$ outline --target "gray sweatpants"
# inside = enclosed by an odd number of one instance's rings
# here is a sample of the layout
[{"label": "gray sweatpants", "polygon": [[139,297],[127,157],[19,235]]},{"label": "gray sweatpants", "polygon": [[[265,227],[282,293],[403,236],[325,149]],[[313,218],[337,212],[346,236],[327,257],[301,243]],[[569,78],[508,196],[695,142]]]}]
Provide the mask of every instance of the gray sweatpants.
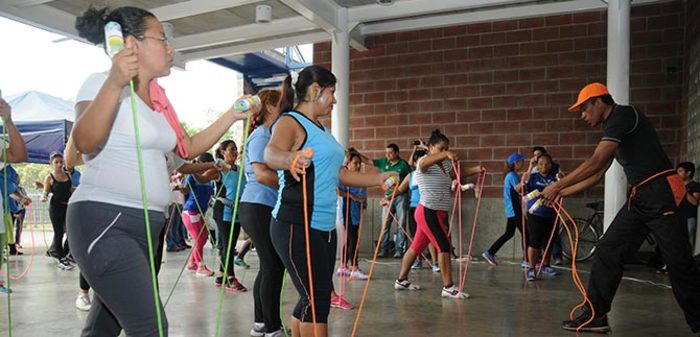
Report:
[{"label": "gray sweatpants", "polygon": [[[118,336],[122,328],[128,337],[143,336],[158,336],[158,328],[149,261],[144,214],[142,209],[128,208],[105,203],[87,201],[69,204],[67,212],[67,224],[71,253],[78,264],[82,273],[94,290],[95,296],[81,336]],[[165,225],[164,213],[151,211],[149,215],[151,227],[151,234],[154,251],[158,245],[158,237]],[[164,332],[166,337],[168,325],[160,298],[157,304],[160,308]]]}]

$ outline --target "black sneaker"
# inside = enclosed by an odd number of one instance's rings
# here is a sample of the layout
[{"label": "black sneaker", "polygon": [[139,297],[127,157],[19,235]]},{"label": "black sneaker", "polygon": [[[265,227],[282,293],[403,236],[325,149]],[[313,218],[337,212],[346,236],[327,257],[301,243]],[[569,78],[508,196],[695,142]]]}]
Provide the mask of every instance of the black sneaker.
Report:
[{"label": "black sneaker", "polygon": [[606,333],[610,331],[607,319],[607,315],[600,316],[595,318],[589,323],[584,326],[581,325],[585,323],[590,319],[591,315],[590,311],[584,309],[582,313],[579,316],[572,320],[563,321],[562,326],[563,329],[569,331],[577,331],[580,325],[582,327],[577,332],[585,332]]}]

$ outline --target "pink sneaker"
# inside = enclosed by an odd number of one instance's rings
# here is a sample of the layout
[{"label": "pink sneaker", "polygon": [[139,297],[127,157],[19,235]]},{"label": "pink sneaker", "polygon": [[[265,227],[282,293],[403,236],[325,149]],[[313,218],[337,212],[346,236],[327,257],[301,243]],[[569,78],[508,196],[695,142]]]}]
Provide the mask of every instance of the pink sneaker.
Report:
[{"label": "pink sneaker", "polygon": [[233,278],[235,279],[229,280],[225,286],[225,290],[234,293],[239,293],[246,292],[247,288],[241,284],[237,278]]},{"label": "pink sneaker", "polygon": [[215,275],[213,274],[215,273],[204,265],[200,265],[197,269],[196,274],[198,276],[205,276],[207,277]]},{"label": "pink sneaker", "polygon": [[366,280],[368,279],[368,275],[364,272],[361,269],[357,268],[350,273],[350,279],[353,280],[361,281]]},{"label": "pink sneaker", "polygon": [[194,263],[188,263],[186,267],[187,270],[196,271],[197,269],[197,265]]},{"label": "pink sneaker", "polygon": [[344,299],[340,296],[335,296],[337,297],[332,298],[330,303],[331,307],[346,310],[351,310],[355,307],[353,305]]},{"label": "pink sneaker", "polygon": [[346,277],[350,276],[350,270],[344,267],[339,267],[336,272],[337,275],[341,277]]}]

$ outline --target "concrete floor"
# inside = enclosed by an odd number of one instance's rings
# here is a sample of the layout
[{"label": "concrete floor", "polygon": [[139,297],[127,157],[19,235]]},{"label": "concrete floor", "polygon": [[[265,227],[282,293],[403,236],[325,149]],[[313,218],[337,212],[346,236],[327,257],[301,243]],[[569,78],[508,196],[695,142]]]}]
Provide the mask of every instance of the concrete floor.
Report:
[{"label": "concrete floor", "polygon": [[[527,284],[517,264],[507,261],[494,268],[476,260],[470,268],[466,289],[471,295],[470,299],[462,301],[439,298],[440,278],[430,270],[411,271],[411,279],[425,289],[417,292],[397,292],[392,289],[399,266],[399,259],[382,259],[376,266],[357,336],[408,337],[429,336],[575,336],[560,329],[560,321],[567,317],[570,308],[581,300],[567,271],[557,277]],[[75,309],[74,302],[78,285],[78,270],[66,271],[58,270],[54,261],[43,255],[44,246],[37,248],[37,255],[28,274],[20,280],[12,282],[13,293],[11,297],[13,336],[78,336],[87,314]],[[615,336],[692,336],[674,299],[666,277],[655,275],[653,271],[642,267],[631,267],[625,276],[637,278],[622,282],[609,319]],[[213,278],[197,277],[190,272],[185,272],[166,310],[170,324],[169,336],[214,336],[215,316],[219,291],[213,285]],[[225,294],[220,336],[247,336],[253,316],[251,291],[244,294]],[[163,299],[165,299],[185,261],[186,251],[168,254],[160,278]],[[332,309],[330,320],[330,336],[349,336],[358,310],[344,311]],[[257,271],[257,257],[252,251],[247,258],[253,268],[246,270],[237,268],[237,273],[243,284],[251,288]],[[358,305],[365,282],[348,282],[346,286],[347,298],[354,304]],[[298,296],[288,281],[284,291],[285,322]],[[7,295],[0,295],[0,335],[7,335]],[[19,274],[29,262],[31,256],[13,257],[10,264],[12,274]],[[212,266],[214,259],[208,248],[208,264]],[[589,266],[584,264],[579,268],[587,270]],[[581,275],[585,282],[587,275]]]}]

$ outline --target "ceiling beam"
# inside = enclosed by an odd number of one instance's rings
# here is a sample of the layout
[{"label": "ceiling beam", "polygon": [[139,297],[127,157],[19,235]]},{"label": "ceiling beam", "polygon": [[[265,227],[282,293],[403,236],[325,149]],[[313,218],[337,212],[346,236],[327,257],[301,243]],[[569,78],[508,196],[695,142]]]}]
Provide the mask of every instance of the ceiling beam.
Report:
[{"label": "ceiling beam", "polygon": [[[509,5],[521,3],[533,2],[536,0],[446,0],[432,1],[427,6],[425,0],[406,0],[394,2],[391,6],[385,6],[376,4],[352,7],[348,9],[348,21],[362,23],[400,18],[408,16],[416,16],[471,9],[482,7],[487,7]],[[598,0],[589,0],[593,2]]]},{"label": "ceiling beam", "polygon": [[87,42],[86,40],[79,37],[75,25],[76,17],[64,11],[45,5],[40,5],[28,7],[18,7],[10,6],[0,1],[0,15],[19,22],[54,33],[72,38],[82,42]]},{"label": "ceiling beam", "polygon": [[231,43],[239,41],[252,40],[297,32],[302,32],[317,29],[314,24],[301,17],[292,17],[273,21],[265,24],[253,24],[194,34],[178,37],[173,40],[173,45],[176,50],[183,51],[217,45]]},{"label": "ceiling beam", "polygon": [[337,27],[336,12],[340,7],[333,2],[322,0],[279,0],[285,5],[289,7],[306,19],[328,32],[344,27]]},{"label": "ceiling beam", "polygon": [[[361,27],[363,35],[381,34],[385,33],[416,30],[449,26],[473,23],[536,17],[557,14],[580,12],[603,9],[607,8],[607,4],[601,1],[587,0],[568,0],[564,1],[560,1],[486,10],[482,10],[453,14],[439,15],[435,15],[411,19],[396,20],[385,22],[366,24]],[[657,2],[667,1],[665,0],[634,0],[633,6]]]},{"label": "ceiling beam", "polygon": [[28,7],[45,4],[51,2],[56,1],[54,0],[9,0],[4,2],[6,2],[6,4],[17,7]]},{"label": "ceiling beam", "polygon": [[203,59],[207,59],[252,52],[303,44],[322,42],[330,40],[328,33],[323,31],[317,31],[297,35],[255,42],[206,50],[192,52],[188,52],[183,53],[183,60],[188,61]]},{"label": "ceiling beam", "polygon": [[160,7],[153,8],[149,10],[161,21],[168,21],[197,15],[229,8],[252,4],[262,1],[260,0],[188,0],[190,1],[181,2]]}]

